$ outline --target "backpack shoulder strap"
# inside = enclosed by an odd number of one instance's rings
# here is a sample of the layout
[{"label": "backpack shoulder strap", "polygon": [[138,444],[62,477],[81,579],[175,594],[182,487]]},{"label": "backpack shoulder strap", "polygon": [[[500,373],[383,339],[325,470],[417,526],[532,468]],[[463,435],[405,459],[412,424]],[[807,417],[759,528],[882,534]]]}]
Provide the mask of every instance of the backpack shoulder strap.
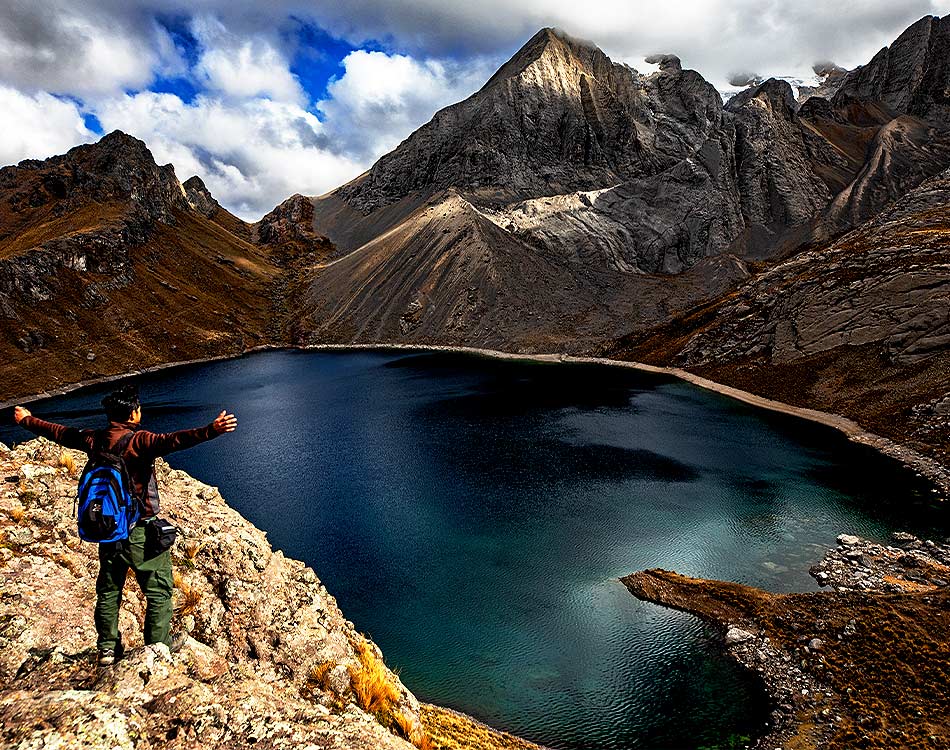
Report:
[{"label": "backpack shoulder strap", "polygon": [[113,449],[114,453],[120,458],[124,458],[124,454],[136,432],[134,431],[130,430],[117,441]]},{"label": "backpack shoulder strap", "polygon": [[105,430],[97,429],[93,430],[92,443],[92,451],[90,454],[90,458],[94,458],[99,456],[105,452]]}]

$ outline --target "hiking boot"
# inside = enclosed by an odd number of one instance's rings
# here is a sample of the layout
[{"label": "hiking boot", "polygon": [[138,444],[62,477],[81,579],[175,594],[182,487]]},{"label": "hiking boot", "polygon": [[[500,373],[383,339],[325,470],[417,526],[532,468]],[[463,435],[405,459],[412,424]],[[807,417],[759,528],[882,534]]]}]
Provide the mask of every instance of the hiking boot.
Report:
[{"label": "hiking boot", "polygon": [[103,667],[115,665],[113,664],[120,660],[124,654],[124,646],[121,640],[119,640],[114,649],[100,649],[98,653],[98,665]]},{"label": "hiking boot", "polygon": [[100,649],[98,653],[98,664],[100,667],[111,666],[115,663],[115,649]]},{"label": "hiking boot", "polygon": [[180,651],[184,644],[187,638],[187,633],[179,631],[171,635],[170,640],[168,645],[170,653],[174,654]]}]

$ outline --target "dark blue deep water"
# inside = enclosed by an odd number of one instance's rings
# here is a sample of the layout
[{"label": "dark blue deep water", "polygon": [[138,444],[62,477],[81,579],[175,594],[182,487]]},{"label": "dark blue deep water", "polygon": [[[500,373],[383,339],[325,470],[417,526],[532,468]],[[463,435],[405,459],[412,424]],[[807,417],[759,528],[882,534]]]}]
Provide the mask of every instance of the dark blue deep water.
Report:
[{"label": "dark blue deep water", "polygon": [[[719,654],[712,634],[695,618],[634,600],[617,580],[623,574],[656,566],[783,591],[814,589],[806,570],[842,530],[884,540],[896,528],[933,534],[926,522],[929,492],[909,471],[827,428],[761,410],[665,377],[606,367],[502,361],[452,354],[373,352],[322,353],[285,351],[173,369],[140,378],[147,427],[162,431],[207,423],[225,406],[239,415],[240,431],[171,458],[173,464],[220,488],[230,504],[263,529],[276,547],[311,564],[357,627],[372,636],[418,697],[452,707],[554,748],[694,748],[757,732],[767,711],[762,698],[746,675]],[[39,416],[73,424],[95,424],[103,385],[33,405]],[[30,436],[16,427],[3,426],[0,441],[20,441]]]}]

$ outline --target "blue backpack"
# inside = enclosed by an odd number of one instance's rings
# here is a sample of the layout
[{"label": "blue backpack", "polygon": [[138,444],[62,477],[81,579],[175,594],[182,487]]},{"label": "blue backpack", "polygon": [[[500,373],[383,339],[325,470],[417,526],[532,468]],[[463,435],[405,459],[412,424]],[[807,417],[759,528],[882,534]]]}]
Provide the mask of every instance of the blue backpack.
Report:
[{"label": "blue backpack", "polygon": [[104,439],[103,433],[97,433],[94,442],[94,449],[80,477],[77,496],[78,504],[77,518],[79,535],[82,540],[98,543],[106,543],[120,541],[128,538],[131,529],[139,519],[139,504],[132,494],[132,484],[124,461],[122,457],[134,434],[130,432],[118,441],[111,450],[100,448],[98,444]]}]

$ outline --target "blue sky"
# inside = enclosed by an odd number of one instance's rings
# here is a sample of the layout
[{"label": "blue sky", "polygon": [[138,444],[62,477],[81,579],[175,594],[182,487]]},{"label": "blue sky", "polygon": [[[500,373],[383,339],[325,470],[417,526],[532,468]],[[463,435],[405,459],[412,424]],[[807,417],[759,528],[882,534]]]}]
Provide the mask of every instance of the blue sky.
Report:
[{"label": "blue sky", "polygon": [[595,0],[582,4],[560,0],[482,0],[478,3],[437,0],[353,0],[343,3],[320,0],[189,0],[4,0],[0,10],[0,164],[50,156],[119,128],[145,140],[159,163],[173,163],[180,180],[198,173],[221,203],[244,218],[254,220],[293,193],[320,194],[358,175],[440,109],[472,93],[541,26],[555,26],[599,44],[612,58],[645,70],[644,56],[670,51],[722,89],[736,72],[807,77],[814,61],[830,59],[848,68],[863,63],[920,16],[950,13],[950,0],[855,0],[839,3],[762,0],[680,0],[674,4],[632,0]]}]

